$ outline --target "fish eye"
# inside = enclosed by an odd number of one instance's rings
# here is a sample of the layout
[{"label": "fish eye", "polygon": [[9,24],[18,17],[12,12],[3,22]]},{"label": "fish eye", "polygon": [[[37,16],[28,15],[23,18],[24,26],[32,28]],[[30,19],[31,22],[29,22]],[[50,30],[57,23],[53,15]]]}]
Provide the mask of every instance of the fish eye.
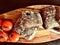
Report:
[{"label": "fish eye", "polygon": [[26,15],[32,15],[28,12],[26,12]]},{"label": "fish eye", "polygon": [[21,13],[24,15],[31,15],[31,12],[30,11],[26,11]]}]

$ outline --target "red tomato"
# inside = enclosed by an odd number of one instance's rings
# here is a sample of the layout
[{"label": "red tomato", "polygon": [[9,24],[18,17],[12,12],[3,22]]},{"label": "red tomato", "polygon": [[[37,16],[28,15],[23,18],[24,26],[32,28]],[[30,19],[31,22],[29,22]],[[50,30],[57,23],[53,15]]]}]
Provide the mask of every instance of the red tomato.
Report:
[{"label": "red tomato", "polygon": [[2,25],[2,20],[0,18],[0,28]]},{"label": "red tomato", "polygon": [[1,32],[0,30],[0,42],[4,42],[7,41],[8,37],[8,34],[4,32]]},{"label": "red tomato", "polygon": [[9,37],[9,41],[13,42],[17,42],[19,39],[20,35],[18,33],[14,32],[12,32]]},{"label": "red tomato", "polygon": [[5,31],[10,31],[12,29],[13,25],[14,24],[10,21],[6,20],[2,23],[2,29]]}]

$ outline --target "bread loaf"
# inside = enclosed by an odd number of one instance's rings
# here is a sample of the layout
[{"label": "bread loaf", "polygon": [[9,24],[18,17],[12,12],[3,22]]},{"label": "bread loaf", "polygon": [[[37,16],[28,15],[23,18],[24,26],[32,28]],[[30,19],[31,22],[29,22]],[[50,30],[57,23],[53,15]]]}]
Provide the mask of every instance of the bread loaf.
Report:
[{"label": "bread loaf", "polygon": [[55,6],[51,5],[53,6],[44,7],[46,8],[41,9],[41,13],[43,20],[43,24],[46,29],[57,27],[59,26],[58,22],[55,20],[56,10]]}]

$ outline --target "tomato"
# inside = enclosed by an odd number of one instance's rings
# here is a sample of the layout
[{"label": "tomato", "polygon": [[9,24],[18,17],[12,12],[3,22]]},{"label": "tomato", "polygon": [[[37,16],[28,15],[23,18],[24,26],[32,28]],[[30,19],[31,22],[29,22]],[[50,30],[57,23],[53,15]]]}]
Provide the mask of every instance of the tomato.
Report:
[{"label": "tomato", "polygon": [[19,39],[20,35],[18,33],[14,32],[12,32],[9,37],[9,41],[12,42],[17,42]]},{"label": "tomato", "polygon": [[2,25],[2,20],[0,18],[0,28]]},{"label": "tomato", "polygon": [[13,25],[14,24],[10,21],[6,20],[2,23],[2,29],[5,31],[10,31],[12,29]]},{"label": "tomato", "polygon": [[4,42],[7,41],[8,37],[8,34],[4,32],[1,32],[0,30],[0,42]]}]

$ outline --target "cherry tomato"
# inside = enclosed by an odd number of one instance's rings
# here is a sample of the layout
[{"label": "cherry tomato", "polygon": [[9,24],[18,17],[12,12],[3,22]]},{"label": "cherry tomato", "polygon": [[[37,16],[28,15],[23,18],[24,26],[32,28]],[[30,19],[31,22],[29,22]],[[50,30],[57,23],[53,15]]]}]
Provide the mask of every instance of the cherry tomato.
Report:
[{"label": "cherry tomato", "polygon": [[0,18],[0,28],[2,25],[2,20]]},{"label": "cherry tomato", "polygon": [[18,33],[14,32],[12,32],[9,37],[9,41],[13,42],[17,42],[19,39],[20,35]]},{"label": "cherry tomato", "polygon": [[5,31],[10,31],[12,29],[13,25],[14,24],[10,21],[6,20],[2,23],[2,29]]},{"label": "cherry tomato", "polygon": [[1,32],[0,30],[0,42],[4,42],[7,41],[8,37],[8,34],[4,32]]}]

